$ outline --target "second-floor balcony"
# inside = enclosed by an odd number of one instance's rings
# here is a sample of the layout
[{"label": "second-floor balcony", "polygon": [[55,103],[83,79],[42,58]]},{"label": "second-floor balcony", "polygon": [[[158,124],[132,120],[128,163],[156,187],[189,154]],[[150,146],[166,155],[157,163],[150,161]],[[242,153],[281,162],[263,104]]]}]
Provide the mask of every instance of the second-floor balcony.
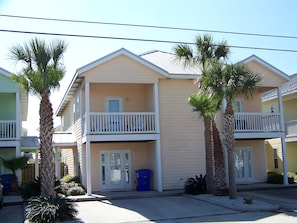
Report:
[{"label": "second-floor balcony", "polygon": [[0,140],[15,140],[16,138],[16,121],[14,120],[0,120]]},{"label": "second-floor balcony", "polygon": [[280,114],[278,113],[248,113],[241,112],[233,114],[235,115],[235,132],[240,133],[247,132],[245,133],[263,132],[267,133],[268,132],[280,132],[282,131],[281,127],[281,123]]},{"label": "second-floor balcony", "polygon": [[84,130],[83,135],[87,132],[91,134],[139,134],[156,133],[156,127],[155,112],[108,112],[110,113],[104,112],[91,112],[89,115],[89,131],[87,131],[87,126],[85,121],[87,117],[84,117]]}]

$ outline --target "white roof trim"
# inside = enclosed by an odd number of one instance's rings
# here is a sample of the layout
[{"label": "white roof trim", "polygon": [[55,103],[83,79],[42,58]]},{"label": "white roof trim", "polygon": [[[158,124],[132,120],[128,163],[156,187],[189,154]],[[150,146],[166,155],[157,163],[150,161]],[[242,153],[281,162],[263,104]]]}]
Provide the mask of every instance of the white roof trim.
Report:
[{"label": "white roof trim", "polygon": [[9,76],[10,72],[0,67],[0,74],[5,74],[3,75]]},{"label": "white roof trim", "polygon": [[287,80],[289,80],[290,79],[288,75],[275,67],[262,59],[259,57],[255,55],[252,55],[238,62],[241,63],[246,64],[252,61],[255,61],[266,67],[271,70],[278,74],[280,76],[286,79]]},{"label": "white roof trim", "polygon": [[118,50],[101,58],[90,63],[78,69],[77,70],[77,75],[81,75],[80,74],[89,70],[106,62],[121,55],[124,55],[142,64],[166,77],[168,77],[168,72],[162,69],[146,60],[135,54],[129,51],[124,48],[122,48]]}]

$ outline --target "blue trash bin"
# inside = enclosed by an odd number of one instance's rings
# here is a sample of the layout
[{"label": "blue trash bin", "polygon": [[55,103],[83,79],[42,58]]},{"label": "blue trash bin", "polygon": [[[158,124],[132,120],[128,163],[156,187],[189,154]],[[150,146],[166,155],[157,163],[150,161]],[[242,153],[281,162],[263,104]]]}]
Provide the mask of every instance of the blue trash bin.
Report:
[{"label": "blue trash bin", "polygon": [[14,175],[11,174],[3,174],[2,176],[1,174],[3,189],[3,194],[8,194],[10,190],[12,180],[12,176]]},{"label": "blue trash bin", "polygon": [[135,171],[136,172],[137,184],[137,190],[140,191],[149,191],[150,189],[150,180],[151,172],[153,172],[149,169],[140,169]]}]

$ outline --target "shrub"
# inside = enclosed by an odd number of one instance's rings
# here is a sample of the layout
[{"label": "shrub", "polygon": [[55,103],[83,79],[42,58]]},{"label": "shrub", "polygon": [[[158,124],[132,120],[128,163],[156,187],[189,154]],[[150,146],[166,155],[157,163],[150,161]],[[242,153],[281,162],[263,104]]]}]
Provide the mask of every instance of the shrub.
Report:
[{"label": "shrub", "polygon": [[34,180],[34,181],[29,182],[22,186],[21,189],[21,194],[23,199],[26,200],[32,197],[36,196],[40,196],[41,191],[40,190],[41,186],[40,183],[40,179],[39,177],[35,179]]},{"label": "shrub", "polygon": [[67,194],[67,196],[72,196],[83,195],[85,194],[85,190],[80,186],[77,185],[77,186],[72,187],[68,189]]},{"label": "shrub", "polygon": [[62,182],[68,183],[73,181],[74,182],[80,184],[80,178],[77,176],[73,176],[69,174],[67,175],[66,175],[62,178],[59,180]]},{"label": "shrub", "polygon": [[293,172],[288,172],[288,174],[289,180],[291,178],[292,183],[293,183],[297,182],[297,174]]},{"label": "shrub", "polygon": [[[32,181],[25,184],[21,187],[21,194],[23,199],[26,200],[32,197],[40,196],[41,190],[40,177],[38,177]],[[55,190],[58,194],[59,192],[60,182],[59,180],[55,180],[55,184],[54,182],[55,188]]]},{"label": "shrub", "polygon": [[201,173],[199,178],[197,175],[194,177],[188,178],[186,182],[185,181],[184,189],[184,193],[186,194],[190,194],[195,195],[202,194],[206,193],[206,176],[202,177],[202,175]]},{"label": "shrub", "polygon": [[68,183],[61,181],[60,187],[59,188],[59,192],[67,196],[72,195],[70,196],[80,195],[84,195],[85,193],[85,191],[81,185],[72,181]]},{"label": "shrub", "polygon": [[53,222],[57,220],[63,221],[66,220],[70,220],[74,218],[77,213],[77,211],[73,203],[69,203],[65,198],[58,197],[54,199],[47,197],[32,197],[28,202],[28,204],[25,211],[26,211],[26,217],[29,221],[34,223]]},{"label": "shrub", "polygon": [[276,184],[282,184],[283,182],[283,176],[281,174],[274,172],[268,172],[267,183]]},{"label": "shrub", "polygon": [[[278,173],[274,172],[268,172],[267,183],[276,184],[283,184],[283,174]],[[289,184],[290,184],[294,183],[294,177],[292,175],[293,173],[288,172],[288,180]]]}]

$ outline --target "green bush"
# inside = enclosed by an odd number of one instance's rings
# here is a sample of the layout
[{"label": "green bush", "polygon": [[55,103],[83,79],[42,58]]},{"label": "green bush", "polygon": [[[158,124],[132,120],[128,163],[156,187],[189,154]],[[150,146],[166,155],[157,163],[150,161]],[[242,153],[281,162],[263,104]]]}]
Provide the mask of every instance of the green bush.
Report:
[{"label": "green bush", "polygon": [[68,189],[67,194],[67,196],[72,196],[83,195],[85,194],[85,190],[80,186],[77,185],[77,186],[72,187]]},{"label": "green bush", "polygon": [[40,196],[41,190],[40,179],[39,177],[35,179],[34,180],[34,181],[29,182],[25,184],[22,186],[20,191],[23,199],[26,200],[32,197],[36,196]]},{"label": "green bush", "polygon": [[[26,200],[32,197],[40,196],[41,190],[40,176],[33,180],[35,181],[33,181],[29,182],[23,185],[22,186],[20,191],[23,199]],[[60,182],[59,180],[55,180],[54,184],[55,186],[55,191],[59,194]]]},{"label": "green bush", "polygon": [[67,196],[83,195],[85,194],[85,190],[81,187],[81,185],[73,181],[67,183],[62,181],[61,182],[59,190],[60,192],[61,193]]},{"label": "green bush", "polygon": [[186,182],[185,181],[184,189],[184,193],[187,194],[197,195],[200,194],[205,194],[206,192],[206,176],[202,177],[201,173],[199,178],[197,175],[194,177],[188,178]]},{"label": "green bush", "polygon": [[68,183],[73,181],[74,182],[80,184],[80,178],[77,176],[73,176],[69,174],[67,175],[66,175],[62,178],[59,180],[62,182]]},{"label": "green bush", "polygon": [[293,179],[292,180],[292,181],[297,182],[297,174],[293,172],[288,172],[288,177]]},{"label": "green bush", "polygon": [[[283,174],[278,173],[274,172],[268,172],[267,175],[268,173],[267,177],[268,175],[267,179],[267,183],[276,184],[283,184]],[[293,173],[288,172],[288,180],[289,184],[293,184],[294,182],[294,177],[292,175]]]},{"label": "green bush", "polygon": [[77,213],[77,211],[73,203],[68,202],[65,198],[58,197],[54,199],[47,197],[34,197],[29,200],[25,210],[26,212],[26,217],[29,221],[34,223],[53,222],[57,220],[63,221],[66,220],[70,220],[74,218]]}]

